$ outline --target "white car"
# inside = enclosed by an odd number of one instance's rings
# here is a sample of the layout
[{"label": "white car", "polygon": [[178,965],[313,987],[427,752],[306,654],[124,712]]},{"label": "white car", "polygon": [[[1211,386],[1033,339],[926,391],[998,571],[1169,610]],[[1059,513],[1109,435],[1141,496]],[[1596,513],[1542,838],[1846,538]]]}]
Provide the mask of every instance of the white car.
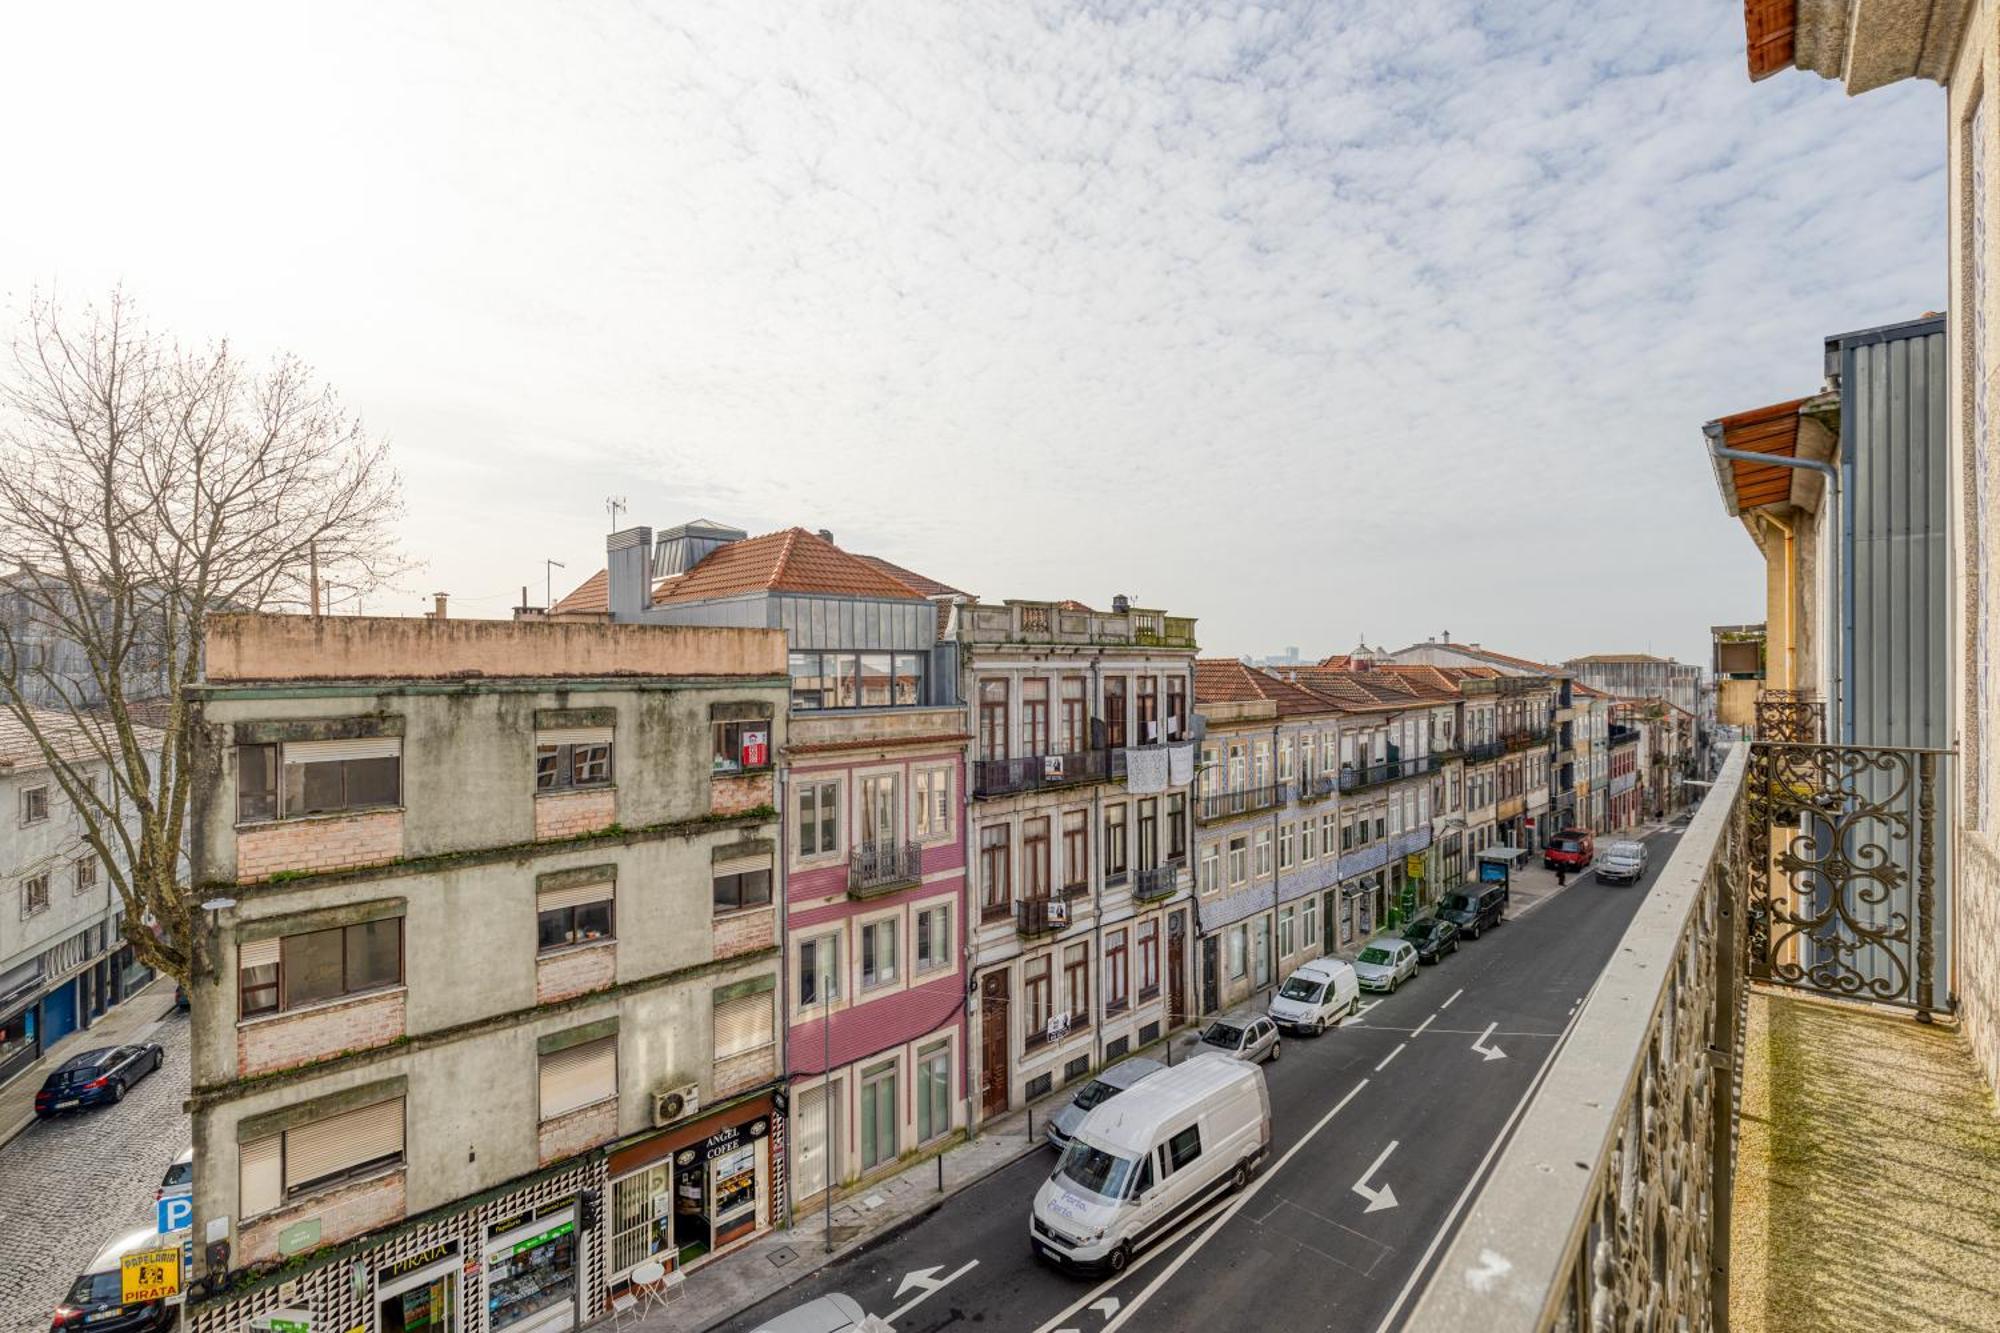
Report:
[{"label": "white car", "polygon": [[1388,992],[1396,990],[1403,980],[1416,975],[1420,962],[1415,948],[1406,940],[1386,938],[1373,942],[1362,949],[1353,966],[1361,989]]},{"label": "white car", "polygon": [[1289,1030],[1316,1035],[1353,1013],[1358,1003],[1358,988],[1354,969],[1344,961],[1329,957],[1312,961],[1295,970],[1269,1002],[1268,1015],[1274,1023]]}]

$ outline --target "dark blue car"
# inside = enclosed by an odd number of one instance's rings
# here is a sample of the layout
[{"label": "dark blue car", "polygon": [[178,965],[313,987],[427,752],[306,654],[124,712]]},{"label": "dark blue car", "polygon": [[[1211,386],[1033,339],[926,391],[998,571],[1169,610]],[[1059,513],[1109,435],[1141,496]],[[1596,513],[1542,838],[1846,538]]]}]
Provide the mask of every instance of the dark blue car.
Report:
[{"label": "dark blue car", "polygon": [[45,1120],[60,1112],[87,1106],[119,1102],[132,1084],[161,1067],[164,1049],[156,1042],[91,1050],[74,1056],[49,1075],[35,1097],[35,1115]]}]

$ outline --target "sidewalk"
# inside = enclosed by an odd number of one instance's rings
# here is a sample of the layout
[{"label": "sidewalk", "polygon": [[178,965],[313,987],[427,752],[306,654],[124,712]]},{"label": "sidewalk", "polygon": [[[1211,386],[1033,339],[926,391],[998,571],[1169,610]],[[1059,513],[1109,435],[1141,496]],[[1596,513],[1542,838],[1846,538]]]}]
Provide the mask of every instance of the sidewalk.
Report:
[{"label": "sidewalk", "polygon": [[103,1014],[91,1027],[68,1034],[47,1050],[40,1061],[25,1069],[0,1089],[0,1145],[8,1142],[34,1123],[33,1098],[50,1072],[73,1055],[96,1048],[146,1040],[173,1006],[174,985],[170,978],[158,977]]}]

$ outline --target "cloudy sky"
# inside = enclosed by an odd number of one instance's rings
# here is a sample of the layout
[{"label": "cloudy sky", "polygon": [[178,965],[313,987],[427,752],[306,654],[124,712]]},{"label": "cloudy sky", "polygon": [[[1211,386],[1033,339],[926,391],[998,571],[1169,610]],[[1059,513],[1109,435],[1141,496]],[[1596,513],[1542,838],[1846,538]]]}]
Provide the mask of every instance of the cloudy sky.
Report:
[{"label": "cloudy sky", "polygon": [[1760,617],[1754,548],[1723,512],[1699,444],[1704,419],[1816,389],[1822,336],[1942,308],[1945,284],[1942,93],[1924,84],[1855,99],[1803,72],[1748,83],[1738,0],[1662,4],[1431,0],[1133,5],[998,1],[477,4],[17,6],[0,25],[9,205],[0,215],[0,294],[15,313],[34,290],[93,296],[121,281],[163,328],[301,353],[397,451],[418,575],[366,609],[410,613],[443,588],[460,614],[502,616],[557,558],[556,594],[601,564],[608,495],[655,528],[706,515],[758,532],[799,523],[989,597],[1132,597],[1201,619],[1204,646],[1226,654],[1400,643],[1441,631],[1534,655],[1642,648],[1705,657],[1707,625]]}]

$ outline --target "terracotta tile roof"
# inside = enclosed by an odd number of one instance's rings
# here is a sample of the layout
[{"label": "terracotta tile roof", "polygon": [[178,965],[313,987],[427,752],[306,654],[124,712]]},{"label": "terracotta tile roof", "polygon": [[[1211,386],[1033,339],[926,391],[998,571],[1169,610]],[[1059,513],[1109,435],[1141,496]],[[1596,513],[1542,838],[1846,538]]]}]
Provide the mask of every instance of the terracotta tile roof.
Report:
[{"label": "terracotta tile roof", "polygon": [[603,613],[608,611],[608,572],[600,568],[575,589],[557,602],[551,609],[551,614],[576,613]]},{"label": "terracotta tile roof", "polygon": [[942,583],[876,556],[858,554],[856,558],[866,562],[882,572],[914,589],[927,598],[970,596],[964,591]]},{"label": "terracotta tile roof", "polygon": [[1314,691],[1304,688],[1270,672],[1251,667],[1234,659],[1197,659],[1195,663],[1195,696],[1198,704],[1267,700],[1275,702],[1280,715],[1332,712],[1332,701]]},{"label": "terracotta tile roof", "polygon": [[[794,528],[730,543],[711,552],[690,571],[660,580],[652,589],[652,603],[656,605],[722,598],[757,591],[783,591],[900,600],[955,594],[953,590],[881,560],[854,555],[802,528]],[[608,612],[608,574],[600,569],[554,606],[552,614]]]},{"label": "terracotta tile roof", "polygon": [[1086,604],[1074,599],[1065,599],[1055,603],[1058,609],[1075,613],[1092,613],[1093,609]]},{"label": "terracotta tile roof", "polygon": [[[62,709],[30,708],[36,726],[61,756],[73,760],[89,759],[101,753],[97,737],[102,739],[102,748],[117,753],[117,741],[99,720],[103,714],[76,715]],[[0,709],[0,769],[30,771],[47,768],[42,751],[28,728],[10,709]],[[163,739],[162,732],[134,721],[134,734],[142,748],[156,752]]]}]

